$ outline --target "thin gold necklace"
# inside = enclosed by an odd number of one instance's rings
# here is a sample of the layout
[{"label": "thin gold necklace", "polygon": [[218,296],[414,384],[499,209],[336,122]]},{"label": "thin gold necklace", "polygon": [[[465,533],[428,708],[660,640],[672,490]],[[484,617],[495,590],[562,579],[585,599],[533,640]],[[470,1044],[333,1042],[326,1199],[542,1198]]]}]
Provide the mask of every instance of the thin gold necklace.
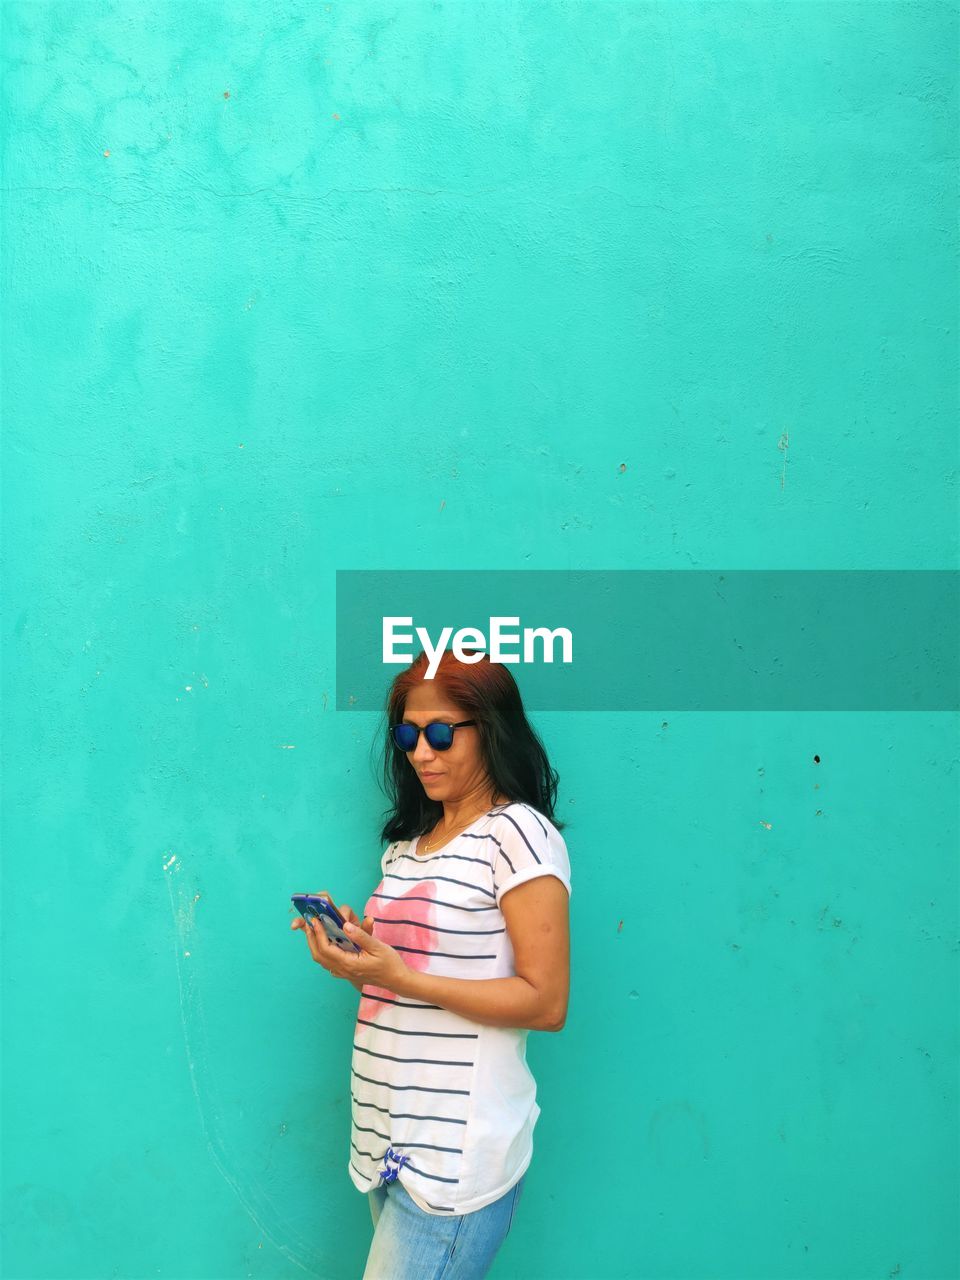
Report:
[{"label": "thin gold necklace", "polygon": [[[458,834],[474,823],[489,810],[484,810],[473,817],[454,834]],[[428,852],[432,851],[430,840],[424,840],[421,846],[419,846],[418,851]],[[454,836],[448,836],[441,843],[447,843]]]}]

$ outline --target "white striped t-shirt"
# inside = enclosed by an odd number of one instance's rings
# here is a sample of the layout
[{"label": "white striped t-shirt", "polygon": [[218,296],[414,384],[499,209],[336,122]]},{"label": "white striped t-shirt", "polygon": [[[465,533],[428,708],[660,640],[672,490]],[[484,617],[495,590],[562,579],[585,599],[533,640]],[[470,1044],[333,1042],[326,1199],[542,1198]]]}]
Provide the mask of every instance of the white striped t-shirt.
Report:
[{"label": "white striped t-shirt", "polygon": [[[364,1192],[381,1185],[379,1172],[392,1172],[421,1209],[436,1215],[457,1215],[478,1210],[506,1193],[526,1171],[533,1153],[532,1133],[540,1113],[535,1081],[526,1061],[527,1029],[483,1025],[437,1005],[399,997],[384,988],[363,985],[353,1043],[351,1078],[352,1113],[349,1172],[356,1187]],[[446,977],[484,979],[514,976],[514,955],[500,905],[505,892],[539,875],[554,874],[571,893],[570,864],[564,839],[548,818],[527,804],[515,802],[490,810],[434,854],[416,855],[419,838],[391,843],[381,858],[382,878],[363,911],[374,918],[374,934],[399,951],[410,968]]]}]

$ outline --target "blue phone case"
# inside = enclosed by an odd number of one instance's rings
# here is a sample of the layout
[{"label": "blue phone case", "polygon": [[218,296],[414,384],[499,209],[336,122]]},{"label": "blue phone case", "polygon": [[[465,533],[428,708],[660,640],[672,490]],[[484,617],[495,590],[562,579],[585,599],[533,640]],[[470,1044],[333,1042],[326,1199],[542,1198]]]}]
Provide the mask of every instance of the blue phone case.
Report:
[{"label": "blue phone case", "polygon": [[318,918],[330,941],[342,949],[351,951],[358,954],[362,953],[362,949],[353,942],[343,931],[344,919],[332,904],[325,898],[309,894],[293,894],[291,900],[298,911],[307,921],[314,917]]}]

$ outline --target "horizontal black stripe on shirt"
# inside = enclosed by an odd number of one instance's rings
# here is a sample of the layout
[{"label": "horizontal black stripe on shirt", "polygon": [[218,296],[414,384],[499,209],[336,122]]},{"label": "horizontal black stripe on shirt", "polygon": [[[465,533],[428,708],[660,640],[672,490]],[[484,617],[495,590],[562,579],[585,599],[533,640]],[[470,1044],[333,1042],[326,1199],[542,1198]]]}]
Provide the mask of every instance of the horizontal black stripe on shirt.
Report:
[{"label": "horizontal black stripe on shirt", "polygon": [[367,984],[364,984],[362,990],[364,998],[380,1002],[393,1004],[404,1007],[434,1010],[438,1010],[443,1008],[443,1006],[395,999],[371,994],[366,994],[369,989]]},{"label": "horizontal black stripe on shirt", "polygon": [[[351,1159],[349,1162],[351,1168],[364,1180],[370,1183],[368,1191],[373,1189],[376,1182],[375,1178],[360,1171]],[[431,1208],[442,1212],[454,1214],[456,1210],[454,1206],[437,1205],[427,1200],[427,1203]]]},{"label": "horizontal black stripe on shirt", "polygon": [[374,1026],[383,1031],[390,1032],[395,1034],[449,1038],[456,1038],[479,1039],[479,1033],[449,1033],[409,1030],[389,1027],[366,1019],[358,1018],[357,1023]]},{"label": "horizontal black stripe on shirt", "polygon": [[373,916],[374,921],[378,923],[391,924],[404,924],[425,927],[436,933],[451,933],[461,935],[492,935],[507,932],[504,928],[489,930],[471,930],[440,928],[434,925],[427,925],[423,921],[389,918],[384,918]]},{"label": "horizontal black stripe on shirt", "polygon": [[473,1068],[474,1062],[435,1060],[415,1058],[413,1059],[396,1057],[392,1055],[377,1053],[353,1042],[353,1049],[376,1057],[399,1062],[427,1065],[449,1065]]},{"label": "horizontal black stripe on shirt", "polygon": [[[435,1180],[450,1183],[459,1183],[459,1178],[451,1179],[425,1173],[408,1161],[403,1167],[421,1174],[421,1176]],[[359,1155],[368,1157],[378,1163],[384,1161],[385,1155],[376,1156],[371,1152],[367,1152],[362,1150],[354,1144],[351,1139],[351,1146]]]},{"label": "horizontal black stripe on shirt", "polygon": [[377,1164],[379,1164],[384,1161],[384,1155],[377,1156],[372,1152],[365,1151],[358,1147],[351,1139],[350,1145],[357,1154],[369,1158]]},{"label": "horizontal black stripe on shirt", "polygon": [[[372,1128],[366,1128],[353,1122],[352,1126],[355,1131],[372,1133],[382,1138],[389,1143],[390,1141],[390,1135]],[[361,1152],[361,1154],[368,1154],[370,1153],[365,1153]]]},{"label": "horizontal black stripe on shirt", "polygon": [[[447,1178],[436,1175],[429,1174],[419,1169],[409,1161],[404,1164],[403,1168],[412,1171],[422,1177],[427,1178],[433,1181],[438,1181],[450,1184],[457,1184],[461,1180],[458,1178]],[[351,1142],[351,1147],[352,1145],[359,1155],[365,1156],[379,1163],[385,1156],[376,1156],[369,1152],[362,1151]]]},{"label": "horizontal black stripe on shirt", "polygon": [[[492,832],[485,832],[479,833],[463,832],[462,838],[478,840],[492,840],[499,845],[499,840],[494,836]],[[479,859],[489,865],[488,859]]]},{"label": "horizontal black stripe on shirt", "polygon": [[392,948],[397,951],[443,958],[454,958],[462,960],[481,960],[496,959],[496,954],[481,954],[471,955],[459,953],[445,953],[433,950],[427,950],[403,946],[395,943]]},{"label": "horizontal black stripe on shirt", "polygon": [[[478,817],[471,825],[475,825],[475,823],[480,821],[484,818],[498,815],[510,807],[519,802],[508,802],[506,805],[498,806],[485,812]],[[394,841],[388,847],[387,852],[395,848],[398,848],[401,843],[405,843],[409,846],[418,836],[411,836],[402,841]]]},{"label": "horizontal black stripe on shirt", "polygon": [[429,1115],[424,1115],[409,1113],[394,1113],[384,1108],[370,1102],[364,1102],[351,1091],[352,1100],[359,1106],[369,1107],[387,1114],[391,1119],[408,1118],[420,1120],[426,1120],[464,1125],[468,1123],[466,1119]]},{"label": "horizontal black stripe on shirt", "polygon": [[364,1151],[358,1147],[356,1145],[351,1139],[350,1145],[359,1155],[367,1157],[377,1163],[383,1162],[384,1156],[382,1155],[378,1156],[371,1152]]},{"label": "horizontal black stripe on shirt", "polygon": [[489,906],[470,907],[447,902],[437,899],[412,895],[390,895],[378,892],[374,892],[370,897],[381,898],[392,901],[399,901],[410,902],[417,901],[428,902],[434,905],[473,912],[478,911],[490,911],[499,909],[495,903]]},{"label": "horizontal black stripe on shirt", "polygon": [[[491,871],[495,871],[496,862],[503,856],[511,867],[511,872],[516,873],[512,862],[506,853],[500,841],[491,832],[479,833],[461,832],[461,838],[477,840],[491,840],[497,847],[499,852],[492,864],[489,858],[474,858],[463,855],[439,855],[435,856],[461,857],[465,860],[478,862],[490,869]],[[387,865],[392,865],[404,858],[420,863],[428,860],[424,858],[420,858],[410,854],[404,854],[394,859]]]},{"label": "horizontal black stripe on shirt", "polygon": [[470,1096],[470,1090],[434,1087],[410,1084],[406,1085],[399,1085],[392,1082],[377,1080],[364,1076],[351,1067],[351,1073],[358,1078],[366,1082],[381,1086],[393,1091],[407,1091],[412,1090],[417,1091],[465,1096]]},{"label": "horizontal black stripe on shirt", "polygon": [[415,1142],[399,1142],[388,1135],[383,1134],[376,1130],[363,1127],[353,1122],[353,1128],[354,1132],[367,1132],[374,1133],[383,1138],[391,1145],[396,1142],[399,1149],[398,1154],[402,1154],[405,1148],[430,1150],[454,1154],[463,1154],[463,1150],[430,1144]]},{"label": "horizontal black stripe on shirt", "polygon": [[450,1184],[459,1184],[460,1178],[447,1178],[427,1173],[413,1165],[411,1162],[407,1162],[404,1167],[416,1173],[420,1176],[434,1181],[438,1181]]},{"label": "horizontal black stripe on shirt", "polygon": [[[416,1174],[420,1174],[421,1178],[429,1178],[432,1183],[458,1183],[461,1178],[440,1178],[440,1174],[425,1174],[424,1170],[418,1169],[416,1165],[412,1165],[410,1161],[407,1161],[403,1169],[409,1169]],[[358,1156],[369,1156],[370,1160],[374,1160],[379,1163],[383,1158],[383,1156],[376,1156],[370,1151],[361,1151],[360,1147],[357,1147],[355,1142],[351,1142],[351,1146],[356,1152]]]},{"label": "horizontal black stripe on shirt", "polygon": [[428,862],[432,863],[442,858],[455,859],[476,862],[490,869],[491,865],[488,859],[450,853],[437,853],[426,856],[422,856],[406,853],[395,856],[388,865],[394,865],[403,860],[409,860],[421,866]]},{"label": "horizontal black stripe on shirt", "polygon": [[[491,839],[497,847],[499,852],[493,862],[494,878],[495,887],[497,884],[497,877],[496,868],[501,858],[506,861],[510,869],[511,874],[516,874],[516,868],[512,860],[500,841],[496,837],[491,834],[481,836],[473,836],[470,838]],[[531,848],[531,851],[538,864],[542,861]],[[527,842],[529,848],[529,842]]]},{"label": "horizontal black stripe on shirt", "polygon": [[415,884],[421,883],[426,879],[433,881],[441,881],[454,884],[473,889],[487,896],[496,898],[493,892],[470,882],[466,882],[450,877],[433,875],[409,878],[400,876],[388,871],[384,878],[396,879],[402,883]]}]

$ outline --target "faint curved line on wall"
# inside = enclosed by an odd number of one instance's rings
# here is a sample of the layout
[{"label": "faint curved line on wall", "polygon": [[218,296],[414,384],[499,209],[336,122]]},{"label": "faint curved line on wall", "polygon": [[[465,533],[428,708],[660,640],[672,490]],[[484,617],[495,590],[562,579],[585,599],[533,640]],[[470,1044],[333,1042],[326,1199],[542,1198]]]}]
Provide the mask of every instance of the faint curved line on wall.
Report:
[{"label": "faint curved line on wall", "polygon": [[[321,1257],[311,1242],[301,1240],[278,1216],[276,1207],[254,1178],[252,1187],[244,1187],[230,1171],[238,1162],[230,1159],[222,1136],[217,1132],[215,1122],[220,1109],[209,1063],[202,1004],[194,973],[183,964],[184,951],[189,950],[194,921],[196,893],[183,887],[177,882],[183,863],[177,854],[163,865],[175,928],[175,954],[180,998],[179,1002],[185,1049],[192,1087],[208,1149],[217,1169],[233,1190],[246,1213],[281,1255],[318,1280],[326,1280],[325,1273],[304,1262],[297,1255],[307,1256],[316,1255],[318,1265]],[[198,1074],[198,1061],[204,1066],[203,1090]],[[292,1248],[278,1239],[278,1232],[294,1242]],[[273,1227],[267,1225],[267,1217],[278,1224]],[[205,1105],[204,1094],[208,1097],[212,1106]]]}]

